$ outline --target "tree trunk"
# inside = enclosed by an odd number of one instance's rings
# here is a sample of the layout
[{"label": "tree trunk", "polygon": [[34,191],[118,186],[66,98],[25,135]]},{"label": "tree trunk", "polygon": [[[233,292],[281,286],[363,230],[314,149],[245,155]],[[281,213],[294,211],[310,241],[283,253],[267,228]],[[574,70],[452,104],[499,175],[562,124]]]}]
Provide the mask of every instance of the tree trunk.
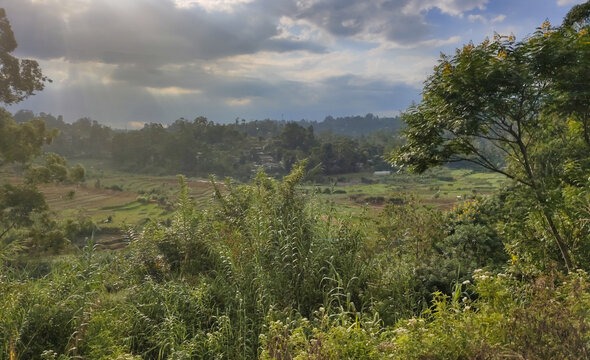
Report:
[{"label": "tree trunk", "polygon": [[549,226],[550,231],[560,251],[568,273],[570,273],[572,269],[572,261],[566,245],[558,231],[557,227],[553,221],[552,216],[545,204],[546,202],[545,191],[542,183],[538,183],[529,161],[527,148],[519,137],[517,141],[518,145],[523,157],[525,170],[529,178],[538,202],[542,209],[543,215]]},{"label": "tree trunk", "polygon": [[548,223],[550,230],[561,253],[563,259],[565,263],[568,273],[570,273],[572,269],[572,261],[568,250],[566,245],[558,231],[554,223],[551,215],[544,205],[540,205],[543,207],[543,214],[545,219]]}]

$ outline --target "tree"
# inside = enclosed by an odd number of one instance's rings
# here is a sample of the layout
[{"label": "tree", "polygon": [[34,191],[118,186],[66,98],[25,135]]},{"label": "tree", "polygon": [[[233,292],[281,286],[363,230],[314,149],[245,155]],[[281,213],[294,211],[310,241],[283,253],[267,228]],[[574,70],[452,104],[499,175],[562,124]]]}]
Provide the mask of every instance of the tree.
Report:
[{"label": "tree", "polygon": [[[51,81],[42,74],[37,62],[33,60],[24,59],[20,60],[9,54],[16,49],[17,43],[4,9],[0,7],[0,102],[9,105],[20,102],[37,91],[42,90],[46,81]],[[20,124],[15,123],[11,115],[5,109],[0,109],[0,161],[25,163],[40,154],[42,145],[50,142],[58,133],[46,130],[44,122],[40,120],[33,120]]]},{"label": "tree", "polygon": [[[486,40],[477,46],[471,43],[458,50],[453,57],[443,54],[433,73],[425,82],[422,101],[410,107],[402,117],[408,127],[405,131],[407,143],[394,152],[390,160],[395,165],[419,172],[447,162],[467,161],[504,175],[529,189],[561,254],[564,264],[569,271],[573,266],[570,252],[555,222],[549,194],[560,181],[548,178],[548,166],[542,161],[556,161],[549,156],[542,158],[544,143],[553,137],[551,121],[564,122],[566,109],[587,123],[588,102],[583,103],[590,91],[590,82],[579,82],[567,74],[568,68],[555,66],[556,61],[550,49],[559,49],[562,59],[576,63],[576,68],[586,75],[590,66],[590,57],[586,56],[588,49],[588,26],[579,31],[566,27],[555,29],[547,21],[530,38],[517,42],[513,36],[495,36],[493,41]],[[492,154],[483,150],[492,147],[506,157],[509,166],[496,162]],[[571,107],[563,99],[570,99],[577,106]],[[581,44],[571,48],[572,43]]]},{"label": "tree", "polygon": [[51,80],[42,74],[38,64],[35,60],[25,59],[20,60],[10,54],[17,48],[17,43],[8,20],[4,9],[0,7],[0,101],[8,105],[20,102],[29,96],[34,94],[35,91],[41,91],[44,87],[44,83]]},{"label": "tree", "polygon": [[0,189],[0,239],[11,230],[17,227],[26,226],[32,224],[31,213],[47,210],[47,205],[44,197],[34,186],[15,186],[8,184],[4,184]]},{"label": "tree", "polygon": [[587,3],[580,4],[573,6],[570,10],[566,15],[563,21],[563,27],[580,27],[586,26],[590,24],[590,1],[585,2]]},{"label": "tree", "polygon": [[[17,231],[31,226],[39,216],[48,210],[44,195],[35,187],[35,183],[53,181],[65,181],[69,178],[73,181],[83,181],[85,171],[82,166],[75,167],[68,173],[65,159],[56,154],[46,154],[43,166],[31,168],[30,163],[33,159],[41,154],[43,145],[48,144],[57,136],[57,130],[47,131],[44,120],[36,118],[17,124],[10,113],[0,107],[0,165],[17,162],[27,166],[26,183],[16,186],[8,184],[0,185],[0,260],[4,260],[22,249],[23,236],[12,237],[8,236],[13,231]],[[20,60],[9,54],[18,47],[4,9],[0,8],[0,102],[10,105],[21,101],[44,87],[44,82],[50,80],[42,74],[36,60]]]},{"label": "tree", "polygon": [[50,131],[46,129],[44,121],[38,119],[34,119],[25,123],[17,124],[13,119],[9,112],[0,107],[0,164],[5,163],[19,162],[24,164],[29,162],[35,157],[41,154],[42,145],[51,143],[52,139],[57,135],[57,130]]}]

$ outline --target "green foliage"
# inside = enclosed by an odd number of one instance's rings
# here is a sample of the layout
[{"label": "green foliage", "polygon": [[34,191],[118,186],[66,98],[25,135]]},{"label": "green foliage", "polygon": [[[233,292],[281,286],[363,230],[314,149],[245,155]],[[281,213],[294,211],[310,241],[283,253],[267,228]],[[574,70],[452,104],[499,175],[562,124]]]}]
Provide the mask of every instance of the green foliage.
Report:
[{"label": "green foliage", "polygon": [[44,87],[44,82],[50,81],[47,77],[43,76],[39,67],[37,61],[28,59],[18,59],[10,54],[16,49],[17,44],[9,22],[4,9],[0,8],[0,46],[0,102],[10,105],[21,101],[31,95],[36,91],[41,91]]},{"label": "green foliage", "polygon": [[[98,251],[93,236],[98,226],[85,216],[56,222],[48,213],[45,200],[33,184],[84,179],[84,168],[68,169],[63,157],[46,153],[42,166],[31,167],[28,184],[0,187],[0,359],[384,359],[547,359],[586,359],[590,352],[590,282],[584,268],[590,263],[590,177],[583,102],[587,85],[575,91],[561,68],[551,75],[554,50],[569,61],[579,55],[576,42],[588,35],[543,25],[526,43],[509,38],[467,46],[452,58],[445,57],[426,84],[425,99],[408,112],[408,142],[395,159],[418,170],[464,156],[516,180],[491,197],[470,200],[448,211],[437,210],[408,195],[394,195],[374,218],[366,211],[355,217],[341,215],[331,202],[321,202],[322,195],[301,186],[308,167],[318,168],[318,162],[294,162],[309,151],[330,169],[349,166],[338,157],[359,160],[345,150],[356,143],[341,139],[318,145],[311,129],[289,124],[277,141],[278,158],[293,160],[290,173],[279,182],[260,169],[250,184],[239,185],[229,179],[222,185],[211,178],[214,195],[210,204],[196,203],[184,178],[180,175],[174,214],[168,224],[151,221],[141,228],[127,228],[128,248],[116,252]],[[196,137],[206,145],[182,160],[189,167],[197,156],[224,148],[215,139],[247,140],[234,128],[221,128],[200,117],[191,123],[180,120],[167,130],[154,123],[135,133],[122,134],[115,143],[123,152],[125,140],[134,139],[146,167],[166,163],[166,151],[179,151],[171,141],[182,140],[189,147]],[[5,162],[32,160],[41,145],[24,142],[22,156],[0,154]],[[88,237],[85,247],[70,247],[70,255],[48,256],[48,250],[57,253],[78,236]],[[480,152],[492,146],[509,155],[505,163],[492,162]],[[167,202],[163,190],[143,191],[137,201]],[[438,174],[437,185],[423,181],[435,192],[454,179]],[[16,133],[24,130],[7,116],[4,128]],[[383,204],[385,197],[371,196],[363,200]],[[580,77],[586,76],[582,65],[571,65]],[[290,142],[292,136],[303,139],[303,149]]]},{"label": "green foliage", "polygon": [[37,156],[41,154],[42,146],[50,142],[58,134],[54,131],[48,131],[43,121],[36,119],[20,124],[15,123],[10,114],[4,109],[0,109],[0,161],[8,163],[16,162],[27,163]]},{"label": "green foliage", "polygon": [[[408,126],[405,132],[407,142],[390,158],[393,163],[420,172],[445,162],[468,161],[508,177],[526,188],[521,194],[533,200],[534,206],[529,210],[530,216],[538,219],[540,229],[551,237],[562,258],[563,265],[569,272],[577,265],[572,251],[575,246],[569,240],[560,225],[560,208],[565,206],[559,195],[562,191],[561,179],[566,171],[562,164],[570,164],[568,173],[572,173],[572,164],[578,164],[583,168],[588,167],[589,123],[588,97],[590,90],[588,79],[590,66],[588,52],[588,25],[577,31],[570,27],[554,28],[547,21],[528,39],[517,42],[513,36],[505,37],[498,35],[477,45],[471,43],[458,50],[454,56],[443,55],[433,74],[426,81],[422,101],[408,110],[403,117]],[[491,146],[503,154],[508,166],[495,161],[495,155],[485,151]]]},{"label": "green foliage", "polygon": [[508,357],[525,358],[561,358],[582,359],[588,356],[588,279],[584,272],[575,273],[558,281],[559,285],[555,285],[556,278],[540,277],[531,284],[523,284],[504,274],[493,275],[478,270],[474,275],[476,286],[466,285],[479,297],[472,300],[468,294],[463,294],[460,284],[453,298],[439,294],[430,309],[422,319],[412,319],[399,323],[397,329],[392,331],[393,339],[391,347],[394,351],[392,357],[402,359],[421,359],[425,358],[444,359],[475,359],[483,357],[490,359],[503,359]]},{"label": "green foliage", "polygon": [[590,17],[590,2],[587,2],[573,6],[568,12],[564,18],[562,26],[566,27],[570,27],[575,25],[582,26],[585,24],[587,25]]},{"label": "green foliage", "polygon": [[[538,358],[550,356],[566,358],[587,352],[589,299],[587,278],[583,271],[569,275],[521,274],[516,266],[505,275],[473,268],[479,265],[496,272],[506,259],[493,226],[501,218],[503,201],[494,199],[469,202],[445,214],[424,206],[409,197],[387,206],[376,223],[382,236],[379,241],[367,241],[365,229],[376,225],[365,218],[358,224],[337,214],[300,188],[306,164],[301,162],[280,183],[260,171],[251,184],[237,186],[229,181],[223,186],[215,183],[215,201],[207,207],[199,207],[191,200],[185,178],[181,177],[175,213],[169,226],[151,222],[140,232],[128,229],[129,249],[118,253],[95,252],[92,238],[80,253],[39,264],[25,260],[4,262],[8,266],[0,280],[0,315],[0,341],[4,358],[13,353],[20,358],[84,357],[88,358],[201,359],[287,359],[476,358],[484,354],[493,359],[508,355]],[[87,218],[67,222],[63,231],[70,235],[92,232],[95,225]]]}]

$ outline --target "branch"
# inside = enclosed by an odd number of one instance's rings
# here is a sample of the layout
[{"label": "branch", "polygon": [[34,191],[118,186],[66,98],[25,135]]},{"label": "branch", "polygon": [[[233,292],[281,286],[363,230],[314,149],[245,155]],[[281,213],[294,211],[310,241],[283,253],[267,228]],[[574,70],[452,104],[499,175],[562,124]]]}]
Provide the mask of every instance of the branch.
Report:
[{"label": "branch", "polygon": [[456,158],[447,160],[449,162],[454,162],[465,161],[473,163],[489,170],[503,175],[510,179],[518,182],[522,184],[527,186],[532,187],[531,183],[516,176],[508,173],[504,171],[493,165],[488,165],[478,160],[480,159],[457,157]]}]

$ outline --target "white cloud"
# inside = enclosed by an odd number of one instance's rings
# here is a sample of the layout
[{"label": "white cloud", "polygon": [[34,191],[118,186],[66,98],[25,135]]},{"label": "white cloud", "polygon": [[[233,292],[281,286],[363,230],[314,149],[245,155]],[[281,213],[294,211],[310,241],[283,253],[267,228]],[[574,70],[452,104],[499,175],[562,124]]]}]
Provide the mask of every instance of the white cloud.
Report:
[{"label": "white cloud", "polygon": [[202,91],[198,89],[190,89],[173,86],[168,87],[164,87],[160,88],[156,87],[146,87],[147,91],[154,95],[173,96],[184,95],[197,94],[202,94]]},{"label": "white cloud", "polygon": [[209,12],[231,12],[241,5],[250,3],[255,0],[174,0],[175,5],[180,8],[188,8],[192,7],[196,5],[204,9]]},{"label": "white cloud", "polygon": [[491,23],[495,23],[502,22],[506,19],[506,16],[503,14],[501,14],[491,19]]},{"label": "white cloud", "polygon": [[506,17],[504,14],[500,14],[492,18],[489,18],[484,16],[480,14],[471,14],[467,17],[470,22],[474,22],[478,21],[484,24],[492,23],[490,24],[498,23],[504,21]]},{"label": "white cloud", "polygon": [[471,22],[479,21],[486,24],[487,20],[484,16],[477,14],[478,15],[471,14],[469,15],[468,16],[468,20]]},{"label": "white cloud", "polygon": [[423,11],[427,11],[437,7],[439,9],[444,13],[454,16],[463,16],[464,12],[475,9],[484,10],[489,0],[412,0],[403,8],[403,12],[407,14],[419,13]]},{"label": "white cloud", "polygon": [[424,49],[440,47],[453,44],[458,44],[461,40],[461,36],[455,35],[445,39],[434,39],[426,40],[414,43],[413,44],[401,45],[391,42],[384,42],[374,49],[369,52],[373,53],[402,49],[410,50],[413,49]]},{"label": "white cloud", "polygon": [[132,129],[139,129],[143,128],[146,123],[145,122],[135,121],[131,121],[126,124]]},{"label": "white cloud", "polygon": [[582,3],[586,0],[558,0],[557,3],[557,5],[562,6],[571,5],[581,3]]},{"label": "white cloud", "polygon": [[234,98],[226,100],[226,104],[230,106],[242,106],[249,105],[252,101],[252,99],[250,98]]}]

